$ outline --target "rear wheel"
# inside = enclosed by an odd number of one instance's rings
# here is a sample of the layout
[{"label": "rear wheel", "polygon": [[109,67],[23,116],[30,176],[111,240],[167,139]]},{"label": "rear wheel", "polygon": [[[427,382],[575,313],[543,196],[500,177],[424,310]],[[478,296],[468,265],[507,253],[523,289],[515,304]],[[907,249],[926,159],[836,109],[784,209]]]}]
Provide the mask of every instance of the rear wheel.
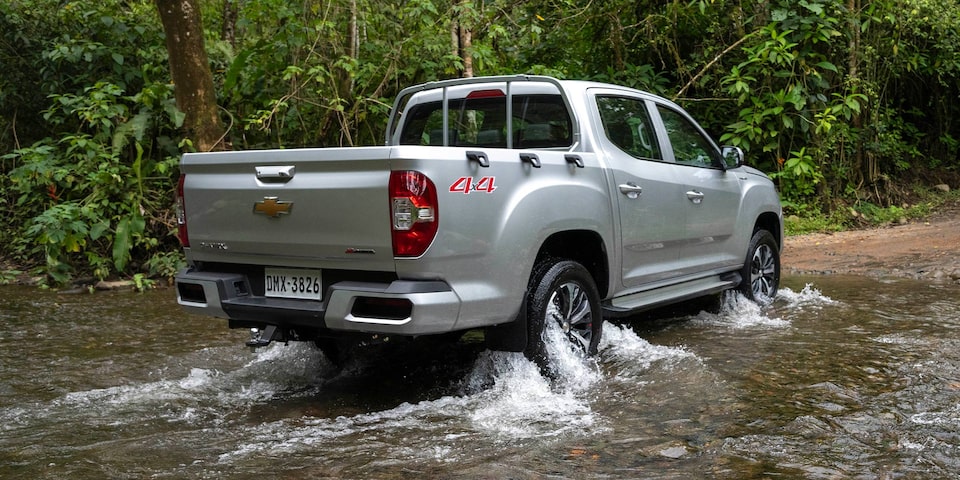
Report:
[{"label": "rear wheel", "polygon": [[315,344],[320,350],[331,364],[338,368],[342,368],[346,363],[349,357],[351,347],[351,343],[344,340],[324,337],[315,339]]},{"label": "rear wheel", "polygon": [[527,291],[526,308],[528,339],[525,355],[536,363],[545,372],[550,371],[551,360],[547,342],[547,333],[549,328],[558,328],[568,341],[569,346],[586,355],[595,355],[597,351],[602,331],[602,320],[599,295],[594,279],[586,269],[577,262],[566,260],[541,261],[535,268]]},{"label": "rear wheel", "polygon": [[752,237],[744,266],[741,272],[742,279],[739,289],[741,293],[758,304],[765,305],[771,303],[775,297],[779,286],[780,274],[780,261],[778,245],[772,234],[766,230],[758,230]]}]

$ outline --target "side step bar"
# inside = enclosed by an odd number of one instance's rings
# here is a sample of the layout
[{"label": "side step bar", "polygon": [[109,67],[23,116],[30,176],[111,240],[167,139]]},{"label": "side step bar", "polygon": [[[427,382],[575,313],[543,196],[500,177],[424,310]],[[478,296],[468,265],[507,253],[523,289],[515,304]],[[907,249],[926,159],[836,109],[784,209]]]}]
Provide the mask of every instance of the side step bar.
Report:
[{"label": "side step bar", "polygon": [[741,275],[737,272],[732,272],[727,274],[709,277],[635,293],[612,299],[604,303],[604,315],[608,317],[620,317],[629,315],[637,312],[654,308],[679,301],[717,293],[737,287],[741,281]]}]

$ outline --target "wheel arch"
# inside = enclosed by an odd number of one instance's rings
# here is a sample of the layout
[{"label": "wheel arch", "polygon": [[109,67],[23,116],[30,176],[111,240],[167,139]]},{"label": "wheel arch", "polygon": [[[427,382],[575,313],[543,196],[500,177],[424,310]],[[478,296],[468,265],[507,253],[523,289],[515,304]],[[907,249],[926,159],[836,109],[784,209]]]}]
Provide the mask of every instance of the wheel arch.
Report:
[{"label": "wheel arch", "polygon": [[551,258],[569,259],[581,264],[593,277],[601,298],[605,298],[609,290],[609,256],[603,240],[599,233],[589,230],[568,230],[554,233],[544,240],[537,254],[534,265],[540,264],[544,259]]},{"label": "wheel arch", "polygon": [[755,223],[751,236],[761,230],[768,230],[773,236],[779,249],[782,250],[783,246],[783,231],[780,216],[773,212],[765,212],[760,214]]}]

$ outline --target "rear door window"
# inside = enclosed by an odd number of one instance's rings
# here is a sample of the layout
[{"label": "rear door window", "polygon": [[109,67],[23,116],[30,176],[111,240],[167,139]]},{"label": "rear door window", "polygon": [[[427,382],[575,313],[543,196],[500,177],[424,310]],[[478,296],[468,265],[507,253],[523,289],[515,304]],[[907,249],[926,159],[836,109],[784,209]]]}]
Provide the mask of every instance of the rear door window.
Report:
[{"label": "rear door window", "polygon": [[641,99],[615,96],[597,96],[597,102],[604,133],[608,140],[625,153],[639,159],[662,160],[661,152],[647,108],[646,102]]}]

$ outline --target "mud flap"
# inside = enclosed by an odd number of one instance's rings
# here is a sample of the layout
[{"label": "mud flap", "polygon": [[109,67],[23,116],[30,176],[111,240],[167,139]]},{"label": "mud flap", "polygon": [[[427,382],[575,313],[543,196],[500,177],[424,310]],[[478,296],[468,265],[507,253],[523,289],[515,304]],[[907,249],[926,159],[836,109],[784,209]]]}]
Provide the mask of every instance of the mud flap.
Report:
[{"label": "mud flap", "polygon": [[528,340],[527,337],[526,300],[525,299],[516,318],[514,321],[486,328],[484,331],[486,345],[488,349],[496,351],[519,352],[523,352],[526,348]]}]

